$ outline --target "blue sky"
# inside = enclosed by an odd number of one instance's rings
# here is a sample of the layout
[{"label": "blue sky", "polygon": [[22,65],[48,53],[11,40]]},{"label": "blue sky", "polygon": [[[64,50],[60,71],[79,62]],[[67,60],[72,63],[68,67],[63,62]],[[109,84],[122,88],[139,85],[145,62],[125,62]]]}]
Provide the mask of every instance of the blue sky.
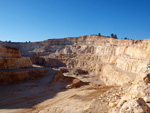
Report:
[{"label": "blue sky", "polygon": [[54,38],[75,37],[84,35],[101,33],[101,35],[108,36],[112,33],[117,34],[118,38],[122,38],[127,37],[130,39],[145,39],[150,38],[150,0],[0,0],[0,40],[4,41],[9,40],[17,42],[22,42],[29,41],[33,42],[38,41]]}]

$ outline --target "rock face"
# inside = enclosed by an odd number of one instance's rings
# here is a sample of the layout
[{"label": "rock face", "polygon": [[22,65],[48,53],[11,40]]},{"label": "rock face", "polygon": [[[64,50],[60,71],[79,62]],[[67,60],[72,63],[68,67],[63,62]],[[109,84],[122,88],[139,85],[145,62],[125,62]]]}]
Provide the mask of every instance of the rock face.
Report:
[{"label": "rock face", "polygon": [[[121,103],[123,104],[117,107],[119,108],[117,108],[112,110],[111,113],[149,113],[150,111],[150,109],[146,103],[142,98],[136,98],[138,99],[133,99],[128,101],[124,103]],[[122,108],[119,109],[120,106]]]},{"label": "rock face", "polygon": [[110,113],[133,113],[131,112],[136,113],[148,113],[150,112],[150,108],[149,108],[148,104],[150,101],[150,89],[149,91],[150,85],[147,85],[143,82],[139,82],[141,83],[134,83],[130,86],[129,87],[124,95],[123,95],[118,103],[114,108],[110,110]]},{"label": "rock face", "polygon": [[52,84],[55,83],[60,79],[64,77],[63,72],[62,74],[62,70],[59,70],[57,74],[55,75],[53,79],[50,83]]},{"label": "rock face", "polygon": [[32,67],[32,63],[28,57],[21,57],[21,53],[20,53],[19,49],[17,49],[10,47],[0,47],[1,52],[0,53],[0,70],[16,69],[28,68]]},{"label": "rock face", "polygon": [[53,84],[57,82],[58,80],[63,79],[68,79],[66,80],[71,82],[71,84],[69,84],[64,88],[68,88],[67,89],[79,87],[83,85],[86,85],[87,83],[82,81],[79,79],[72,77],[64,76],[63,72],[64,72],[61,68],[56,75],[55,74],[54,79],[49,83]]},{"label": "rock face", "polygon": [[0,85],[5,85],[15,83],[19,83],[29,79],[34,79],[45,75],[47,70],[48,69],[41,68],[37,68],[32,66],[32,62],[31,62],[30,58],[26,57],[21,57],[21,53],[20,53],[19,49],[17,49],[10,47],[0,47]]},{"label": "rock face", "polygon": [[0,85],[5,85],[12,84],[21,83],[28,80],[33,80],[38,78],[41,77],[45,76],[48,69],[35,69],[31,68],[31,69],[22,70],[12,71],[1,71],[0,74]]},{"label": "rock face", "polygon": [[18,49],[11,47],[0,47],[0,58],[10,58],[17,57],[21,57],[21,53],[20,53],[19,49]]},{"label": "rock face", "polygon": [[146,84],[150,83],[150,61],[147,66],[146,72],[145,70],[146,75],[143,79],[143,80]]},{"label": "rock face", "polygon": [[87,84],[87,83],[80,80],[76,78],[73,78],[72,82],[73,83],[66,86],[67,89],[80,87],[81,86]]},{"label": "rock face", "polygon": [[[35,78],[38,76],[43,76],[46,72],[46,70],[40,70],[36,71],[34,68],[30,70],[26,68],[31,68],[32,64],[36,64],[47,67],[60,68],[60,71],[53,76],[53,82],[50,83],[55,83],[62,80],[67,79],[66,82],[71,80],[71,84],[67,85],[66,88],[72,88],[82,86],[86,82],[83,80],[87,80],[87,82],[95,83],[99,85],[103,83],[108,86],[110,90],[105,92],[98,97],[92,100],[91,103],[82,110],[83,113],[150,113],[149,103],[150,101],[150,87],[149,70],[147,70],[150,66],[147,65],[150,59],[150,39],[138,41],[117,39],[106,37],[93,35],[84,36],[71,38],[57,39],[52,39],[40,42],[28,43],[13,43],[11,44],[0,42],[1,45],[5,46],[9,46],[9,48],[1,48],[2,52],[0,62],[0,69],[5,70],[0,72],[0,83],[5,83],[6,80],[9,84],[15,81],[18,81]],[[22,58],[19,53],[17,49],[13,51],[12,47],[20,49],[24,57]],[[5,51],[9,51],[11,53],[5,56]],[[53,110],[56,112],[60,110],[58,106],[58,108]],[[75,76],[73,77],[67,77],[64,75]],[[82,80],[78,79],[82,77]],[[42,75],[37,74],[41,73]],[[30,61],[31,58],[32,63]]]},{"label": "rock face", "polygon": [[30,57],[30,61],[31,60],[33,64],[40,65],[46,67],[53,67],[57,68],[60,67],[64,67],[65,65],[61,60],[54,58],[50,58],[36,57]]},{"label": "rock face", "polygon": [[20,69],[32,67],[32,61],[31,63],[30,58],[26,57],[21,57],[17,58],[0,58],[0,70],[16,69]]},{"label": "rock face", "polygon": [[121,109],[120,108],[120,113],[146,113],[150,112],[150,110],[148,106],[142,98],[137,98],[139,99],[136,99],[129,101],[124,104],[123,105]]},{"label": "rock face", "polygon": [[[54,67],[60,67],[65,66],[70,69],[80,69],[86,71],[88,71],[88,74],[95,77],[99,77],[105,84],[110,85],[121,85],[135,79],[136,75],[140,75],[144,74],[146,67],[150,57],[149,50],[150,52],[150,40],[146,40],[138,41],[128,40],[116,39],[107,37],[92,35],[89,35],[85,36],[71,38],[57,39],[51,39],[40,42],[28,43],[19,43],[15,44],[1,43],[1,45],[8,45],[11,47],[19,48],[24,56],[32,56],[31,60],[34,64],[38,64],[43,66]],[[73,74],[71,71],[69,72]]]}]

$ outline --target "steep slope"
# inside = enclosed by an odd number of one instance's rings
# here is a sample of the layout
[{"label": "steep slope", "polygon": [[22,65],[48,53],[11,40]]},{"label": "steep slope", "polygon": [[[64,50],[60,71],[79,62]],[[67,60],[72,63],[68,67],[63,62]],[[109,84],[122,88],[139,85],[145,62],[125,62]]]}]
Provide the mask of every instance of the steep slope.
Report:
[{"label": "steep slope", "polygon": [[[41,112],[54,113],[67,112],[72,113],[76,112],[81,113],[127,113],[131,112],[138,113],[149,113],[150,111],[149,105],[150,99],[150,90],[149,79],[148,83],[144,83],[143,79],[147,66],[150,59],[150,40],[143,40],[139,41],[116,39],[112,38],[92,35],[78,37],[59,39],[52,39],[40,42],[26,43],[8,43],[0,42],[0,45],[4,46],[8,46],[10,54],[9,53],[6,59],[3,51],[1,54],[1,67],[0,75],[4,75],[2,78],[10,82],[19,80],[23,80],[27,77],[28,78],[35,79],[39,74],[45,75],[45,71],[36,71],[35,68],[38,70],[46,67],[46,69],[50,67],[55,70],[49,70],[46,76],[40,79],[32,81],[29,81],[23,84],[14,86],[4,86],[0,87],[1,94],[0,95],[2,102],[0,105],[0,112]],[[19,60],[21,57],[19,52],[14,52],[10,51],[10,49],[13,47],[20,49],[22,55],[31,62],[29,63],[26,62],[29,66],[33,64],[37,64],[45,67],[35,67],[28,71],[29,67],[25,68],[26,65],[14,65],[9,62],[13,59],[12,63],[13,62],[20,62]],[[6,76],[5,73],[8,73],[14,76],[16,76],[17,80],[13,77],[9,80],[10,76]],[[80,85],[82,86],[79,88],[73,88]],[[83,86],[82,85],[83,83],[89,83]],[[13,60],[14,56],[17,60]],[[59,73],[55,73],[60,69]],[[5,60],[9,61],[5,63],[4,62]],[[74,89],[64,89],[67,88],[72,88]],[[13,56],[12,53],[16,53]],[[12,89],[8,92],[8,89]],[[72,78],[75,77],[76,79]],[[10,97],[7,99],[5,98]]]},{"label": "steep slope", "polygon": [[[89,77],[92,77],[99,78],[104,82],[107,84],[114,85],[120,85],[134,79],[136,75],[143,75],[150,57],[150,40],[135,41],[131,40],[116,39],[107,37],[93,35],[89,35],[85,36],[71,38],[57,39],[51,39],[44,41],[40,42],[26,43],[11,43],[13,44],[5,43],[0,44],[18,48],[20,49],[23,56],[27,56],[30,57],[32,56],[31,60],[36,64],[41,64],[45,66],[54,67],[59,67],[66,66],[69,70],[78,69],[82,69],[89,72],[88,73]],[[49,59],[56,59],[58,63],[57,64],[57,65],[52,62],[54,61]],[[123,78],[121,79],[117,78],[119,77]],[[68,72],[73,74],[71,71]],[[117,79],[117,81],[113,80]],[[111,78],[113,77],[114,79]]]},{"label": "steep slope", "polygon": [[9,84],[20,83],[30,79],[34,79],[39,77],[44,76],[49,69],[47,68],[32,66],[32,63],[29,57],[21,57],[21,53],[20,53],[19,49],[14,48],[10,47],[0,47],[0,78],[0,85],[7,85]]}]

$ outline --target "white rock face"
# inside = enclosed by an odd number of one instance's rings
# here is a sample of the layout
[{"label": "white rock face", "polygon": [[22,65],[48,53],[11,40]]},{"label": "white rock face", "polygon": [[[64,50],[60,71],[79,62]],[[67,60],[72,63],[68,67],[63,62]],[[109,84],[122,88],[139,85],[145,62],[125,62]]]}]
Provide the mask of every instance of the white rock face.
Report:
[{"label": "white rock face", "polygon": [[150,84],[146,84],[142,81],[139,82],[135,81],[130,87],[126,90],[124,95],[123,95],[119,101],[119,103],[108,112],[111,113],[150,113],[150,109],[148,105],[148,104],[150,101]]},{"label": "white rock face", "polygon": [[40,57],[49,57],[53,56],[57,58],[63,62],[68,68],[73,69],[79,68],[87,71],[91,74],[89,75],[94,75],[94,77],[98,77],[104,82],[108,85],[121,85],[130,81],[134,80],[137,75],[139,75],[144,74],[148,62],[150,58],[150,40],[145,40],[139,41],[116,39],[107,37],[92,35],[89,35],[85,36],[77,37],[73,38],[55,39],[46,40],[41,42],[27,43],[14,44],[12,45],[10,44],[11,46],[19,48],[24,55],[28,55],[28,53],[33,53],[31,54]]},{"label": "white rock face", "polygon": [[[89,75],[85,77],[97,78],[96,77],[102,81],[107,85],[122,85],[119,90],[118,86],[111,92],[101,95],[101,98],[93,100],[93,101],[85,113],[87,113],[87,111],[97,113],[101,113],[105,112],[106,113],[109,111],[109,113],[150,113],[147,103],[150,102],[150,84],[145,84],[142,79],[145,75],[146,67],[150,59],[150,40],[135,41],[131,40],[124,40],[92,35],[84,36],[74,38],[56,39],[48,40],[41,42],[30,43],[24,44],[16,44],[10,45],[19,48],[24,55],[31,53],[37,57],[48,57],[52,56],[66,64],[66,68],[71,70],[80,69],[87,71]],[[125,83],[130,84],[123,90]],[[0,55],[3,56],[3,54]],[[12,67],[14,66],[9,66]]]},{"label": "white rock face", "polygon": [[[119,68],[117,68],[112,65],[104,65],[102,69],[102,71],[100,77],[106,84],[107,85],[123,85],[125,83],[130,81],[131,79],[127,74],[126,72],[123,72],[123,70],[118,70],[120,71],[116,70]],[[131,76],[135,76],[137,75],[133,75]]]},{"label": "white rock face", "polygon": [[136,98],[138,99],[134,99],[130,100],[123,104],[119,112],[120,113],[149,113],[150,112],[150,108],[148,106],[142,98]]},{"label": "white rock face", "polygon": [[145,102],[150,102],[150,84],[145,84],[144,82],[140,82],[142,83],[132,85],[128,90],[126,94],[125,94],[123,98],[126,99],[138,98],[139,97],[143,98]]}]

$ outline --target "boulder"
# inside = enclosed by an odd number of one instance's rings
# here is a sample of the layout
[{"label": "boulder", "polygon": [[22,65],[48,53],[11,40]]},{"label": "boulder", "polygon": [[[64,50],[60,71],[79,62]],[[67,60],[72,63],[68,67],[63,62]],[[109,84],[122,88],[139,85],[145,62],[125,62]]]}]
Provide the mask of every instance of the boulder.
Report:
[{"label": "boulder", "polygon": [[138,99],[134,99],[130,100],[123,104],[119,112],[120,113],[150,113],[150,109],[146,103],[142,98],[136,98]]},{"label": "boulder", "polygon": [[74,72],[73,73],[76,75],[83,75],[88,74],[88,71],[86,71],[82,69],[76,69],[72,71]]},{"label": "boulder", "polygon": [[67,85],[66,88],[68,89],[72,88],[76,88],[86,84],[86,83],[80,80],[80,79],[75,78],[72,80],[72,84]]},{"label": "boulder", "polygon": [[61,70],[58,71],[58,72],[54,77],[53,81],[50,82],[51,84],[56,83],[59,79],[64,77],[64,76]]},{"label": "boulder", "polygon": [[137,84],[136,83],[132,85],[131,84],[131,88],[130,86],[126,93],[122,98],[126,100],[133,99],[140,97],[144,99],[145,102],[150,102],[150,84],[146,84],[143,82]]},{"label": "boulder", "polygon": [[143,79],[143,80],[146,84],[150,83],[150,74],[147,74]]}]

